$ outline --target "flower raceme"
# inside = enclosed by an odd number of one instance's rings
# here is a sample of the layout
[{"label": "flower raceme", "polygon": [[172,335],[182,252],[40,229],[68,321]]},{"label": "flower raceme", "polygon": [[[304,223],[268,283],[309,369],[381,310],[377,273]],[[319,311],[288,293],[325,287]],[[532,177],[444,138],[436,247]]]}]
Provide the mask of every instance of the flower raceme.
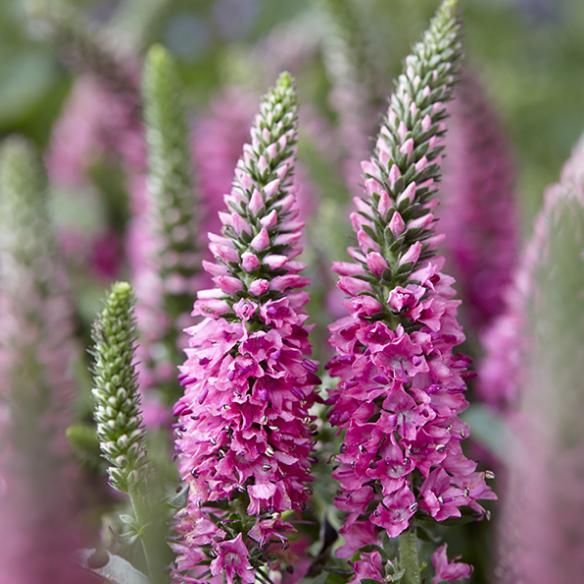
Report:
[{"label": "flower raceme", "polygon": [[178,419],[176,439],[180,473],[189,487],[188,505],[177,526],[183,539],[177,544],[179,573],[205,574],[205,567],[196,567],[207,557],[215,558],[208,568],[219,583],[220,574],[226,574],[230,583],[235,572],[243,582],[253,581],[254,552],[276,539],[284,542],[289,525],[280,518],[282,512],[302,509],[309,495],[312,422],[308,410],[315,400],[316,363],[309,359],[310,347],[304,307],[309,297],[302,289],[309,281],[301,275],[304,265],[295,259],[301,252],[301,229],[293,186],[297,133],[297,105],[291,77],[284,73],[263,100],[251,132],[251,142],[244,146],[242,159],[237,164],[232,191],[225,198],[226,210],[220,213],[222,235],[208,234],[214,261],[203,263],[217,287],[199,292],[193,313],[204,318],[187,332],[191,338],[180,377],[186,392],[174,407]]},{"label": "flower raceme", "polygon": [[348,249],[353,261],[333,264],[339,277],[338,287],[348,296],[347,305],[350,315],[332,324],[330,339],[336,353],[326,368],[340,382],[329,394],[331,424],[346,432],[334,475],[340,486],[335,505],[347,514],[341,532],[346,539],[339,555],[350,558],[357,549],[376,542],[381,529],[392,539],[409,528],[416,514],[422,513],[438,521],[461,516],[463,507],[469,507],[481,517],[485,512],[478,500],[495,498],[482,473],[462,452],[461,443],[468,435],[468,428],[457,416],[468,406],[464,394],[469,365],[467,358],[453,351],[465,338],[456,315],[459,302],[454,298],[453,279],[441,271],[445,260],[434,251],[442,237],[435,233],[436,186],[440,176],[447,103],[451,98],[460,54],[460,28],[453,2],[446,1],[406,63],[377,139],[372,159],[362,164],[366,193],[355,201],[356,210],[351,217],[358,245]]},{"label": "flower raceme", "polygon": [[5,140],[0,151],[0,306],[3,315],[0,333],[0,530],[2,541],[0,548],[0,580],[29,584],[44,581],[83,584],[94,580],[73,561],[75,551],[83,542],[78,512],[81,480],[72,463],[72,451],[64,433],[73,419],[72,405],[79,388],[72,373],[80,360],[74,337],[74,321],[68,283],[59,254],[50,214],[45,172],[40,159],[32,146],[20,138],[12,137]]},{"label": "flower raceme", "polygon": [[[581,414],[584,347],[581,341],[584,330],[584,314],[580,307],[584,285],[584,141],[580,141],[565,167],[560,181],[549,188],[521,262],[510,297],[507,319],[509,345],[493,345],[486,362],[490,368],[485,373],[509,376],[509,393],[489,396],[500,398],[490,403],[499,407],[513,431],[514,441],[508,451],[506,490],[499,525],[499,562],[496,580],[505,583],[578,582],[581,578],[584,558],[578,551],[583,536],[581,518],[584,507],[580,478],[584,467],[584,427]],[[502,359],[504,346],[514,351],[515,360]],[[501,333],[500,326],[491,332],[493,344]]]},{"label": "flower raceme", "polygon": [[525,383],[526,355],[530,353],[529,336],[526,332],[529,322],[527,310],[530,303],[530,299],[535,293],[534,270],[544,253],[546,248],[551,214],[566,190],[572,190],[580,194],[582,189],[584,161],[584,138],[581,139],[563,169],[561,182],[549,188],[545,195],[543,206],[535,221],[532,234],[522,254],[512,280],[505,291],[505,304],[503,312],[482,335],[482,340],[485,350],[485,355],[479,369],[477,391],[481,399],[491,407],[507,416],[513,416],[517,409],[521,398],[521,390]]},{"label": "flower raceme", "polygon": [[95,416],[102,455],[109,462],[108,474],[112,487],[121,492],[128,492],[132,484],[138,482],[146,464],[146,453],[144,447],[145,432],[142,419],[139,393],[134,361],[134,351],[137,335],[132,310],[134,301],[132,290],[128,283],[118,282],[113,285],[101,315],[94,327],[93,334],[95,345],[94,354],[95,358],[94,379]]}]

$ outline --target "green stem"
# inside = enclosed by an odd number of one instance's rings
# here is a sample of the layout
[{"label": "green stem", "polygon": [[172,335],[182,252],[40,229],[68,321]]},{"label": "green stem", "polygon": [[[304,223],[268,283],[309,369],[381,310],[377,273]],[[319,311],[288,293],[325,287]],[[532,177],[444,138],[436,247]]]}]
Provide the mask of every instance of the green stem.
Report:
[{"label": "green stem", "polygon": [[140,539],[151,584],[168,584],[168,567],[170,559],[165,545],[164,528],[159,515],[160,509],[145,497],[143,491],[139,485],[134,485],[128,492],[131,505],[138,528],[138,535]]},{"label": "green stem", "polygon": [[399,538],[399,550],[401,567],[405,569],[404,584],[421,584],[421,575],[418,551],[418,542],[415,532],[407,530]]}]

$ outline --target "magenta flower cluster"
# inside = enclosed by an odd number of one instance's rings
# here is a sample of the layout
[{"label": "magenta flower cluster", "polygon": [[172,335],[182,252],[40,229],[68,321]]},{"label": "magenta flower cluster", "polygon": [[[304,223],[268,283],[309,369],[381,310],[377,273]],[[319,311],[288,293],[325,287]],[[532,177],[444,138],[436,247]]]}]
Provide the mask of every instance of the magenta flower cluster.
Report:
[{"label": "magenta flower cluster", "polygon": [[[289,526],[280,519],[279,513],[302,509],[309,495],[310,459],[312,447],[310,407],[314,402],[317,364],[309,358],[311,350],[305,313],[307,279],[301,275],[304,265],[299,261],[301,229],[293,186],[294,159],[296,154],[297,120],[295,97],[290,76],[282,74],[275,88],[264,99],[237,168],[231,193],[225,197],[226,211],[220,213],[223,235],[209,234],[210,248],[215,261],[203,263],[217,287],[199,292],[193,313],[204,319],[186,332],[191,336],[181,379],[186,391],[174,408],[179,420],[176,441],[182,478],[189,486],[189,507],[186,512],[194,521],[179,546],[179,573],[194,569],[203,552],[215,558],[210,566],[211,575],[237,570],[243,582],[253,581],[251,574],[247,580],[242,554],[228,550],[264,546],[276,539],[282,539]],[[252,518],[245,540],[229,538],[230,528],[227,512],[212,515],[224,519],[213,522],[205,511],[205,505],[215,501],[239,502],[241,511]],[[225,557],[238,557],[236,564],[225,568]],[[197,546],[183,544],[194,539]]]},{"label": "magenta flower cluster", "polygon": [[[346,541],[339,554],[349,558],[359,548],[376,542],[381,529],[392,539],[407,530],[417,512],[439,521],[461,516],[464,506],[483,516],[484,512],[478,500],[495,498],[485,481],[485,473],[476,471],[477,464],[464,456],[460,443],[469,435],[467,426],[457,417],[468,406],[465,396],[465,379],[469,374],[468,358],[453,351],[465,338],[456,315],[459,301],[454,298],[453,279],[442,272],[444,260],[434,252],[441,238],[433,233],[436,186],[440,176],[440,160],[445,129],[446,103],[450,98],[456,72],[456,59],[444,57],[459,52],[456,20],[444,28],[436,21],[408,59],[380,131],[372,160],[363,163],[366,193],[355,201],[356,210],[351,217],[358,245],[348,249],[353,261],[333,264],[339,277],[338,287],[347,295],[350,314],[331,326],[331,343],[337,353],[327,366],[331,375],[339,378],[338,386],[330,391],[331,423],[345,432],[334,475],[340,485],[336,506],[347,515],[341,531]],[[431,66],[425,58],[430,51],[436,56]]]}]

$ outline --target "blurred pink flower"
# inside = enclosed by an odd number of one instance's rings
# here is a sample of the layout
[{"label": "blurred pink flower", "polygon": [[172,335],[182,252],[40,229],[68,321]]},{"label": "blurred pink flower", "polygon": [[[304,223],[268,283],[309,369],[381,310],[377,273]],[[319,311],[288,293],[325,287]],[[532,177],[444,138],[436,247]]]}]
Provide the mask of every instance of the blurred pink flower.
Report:
[{"label": "blurred pink flower", "polygon": [[498,118],[488,102],[478,81],[469,73],[464,73],[455,93],[455,98],[450,107],[451,120],[446,142],[447,153],[442,191],[444,195],[444,202],[440,214],[440,226],[445,235],[444,246],[448,260],[454,272],[463,301],[464,312],[470,323],[480,333],[504,310],[503,292],[512,279],[519,255],[520,222],[515,194],[515,172],[512,153]]}]

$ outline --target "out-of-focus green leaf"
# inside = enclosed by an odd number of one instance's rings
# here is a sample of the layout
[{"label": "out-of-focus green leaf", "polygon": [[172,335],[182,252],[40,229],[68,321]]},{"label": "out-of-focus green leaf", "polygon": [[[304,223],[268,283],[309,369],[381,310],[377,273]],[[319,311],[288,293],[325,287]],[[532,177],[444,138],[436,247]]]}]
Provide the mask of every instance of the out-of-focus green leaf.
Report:
[{"label": "out-of-focus green leaf", "polygon": [[100,455],[99,448],[99,444],[96,431],[95,426],[87,424],[76,424],[69,427],[66,432],[67,438],[74,449],[83,460],[98,462]]}]

